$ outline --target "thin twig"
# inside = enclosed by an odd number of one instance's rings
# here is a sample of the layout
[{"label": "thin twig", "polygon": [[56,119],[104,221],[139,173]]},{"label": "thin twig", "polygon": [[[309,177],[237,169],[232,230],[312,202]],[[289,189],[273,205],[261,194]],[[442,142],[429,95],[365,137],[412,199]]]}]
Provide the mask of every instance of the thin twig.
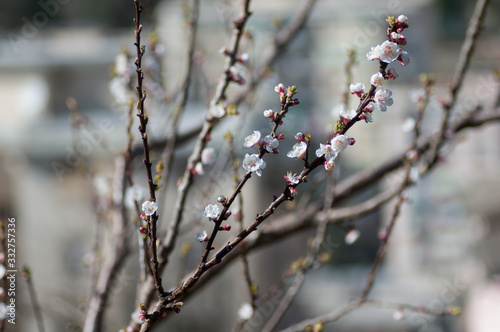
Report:
[{"label": "thin twig", "polygon": [[[156,202],[156,193],[157,185],[153,179],[148,140],[147,129],[148,118],[145,111],[145,106],[146,92],[143,87],[144,74],[142,68],[142,61],[145,51],[145,46],[141,44],[141,34],[143,26],[140,23],[140,17],[143,7],[138,0],[134,0],[136,15],[134,20],[135,24],[135,36],[136,56],[135,61],[137,77],[137,86],[136,86],[138,98],[137,104],[138,116],[140,122],[139,129],[143,143],[144,155],[143,163],[145,165],[151,202]],[[155,211],[149,218],[150,223],[149,232],[151,257],[153,276],[156,290],[160,296],[164,293],[159,267],[156,244],[157,240],[157,229],[158,215]]]},{"label": "thin twig", "polygon": [[[178,194],[172,218],[168,228],[166,236],[162,244],[161,255],[161,267],[164,268],[168,262],[168,258],[170,254],[174,249],[180,225],[183,217],[184,209],[190,188],[192,184],[194,175],[193,171],[196,165],[201,159],[201,154],[206,145],[208,139],[212,130],[218,121],[208,113],[192,153],[189,158],[184,174],[178,186]],[[227,88],[232,80],[230,72],[230,68],[236,63],[236,56],[241,38],[243,34],[245,24],[251,14],[249,10],[250,0],[245,0],[240,18],[236,21],[231,44],[230,56],[227,57],[222,79],[218,86],[217,91],[210,105],[215,105],[225,98],[225,92]]]},{"label": "thin twig", "polygon": [[[387,250],[389,241],[391,235],[400,212],[402,204],[406,201],[406,196],[403,191],[412,184],[415,179],[412,179],[410,175],[412,167],[415,161],[413,160],[411,155],[407,155],[408,158],[405,162],[405,169],[404,180],[398,191],[398,199],[393,209],[393,212],[390,220],[385,230],[371,270],[370,271],[364,288],[358,299],[362,302],[366,301],[369,294],[373,286],[376,274],[381,264]],[[425,87],[425,92],[423,100],[418,105],[418,118],[413,129],[414,136],[409,151],[415,151],[420,135],[421,129],[420,127],[423,121],[424,116],[424,112],[429,102],[430,97],[434,80],[428,77],[426,78],[423,83]]]},{"label": "thin twig", "polygon": [[124,190],[126,186],[125,165],[125,157],[118,154],[115,158],[115,172],[113,180],[113,224],[112,237],[115,241],[111,249],[109,254],[104,261],[90,302],[84,324],[83,332],[94,332],[101,331],[103,319],[109,294],[115,277],[122,267],[129,253],[127,231],[127,216],[125,207],[123,203]]},{"label": "thin twig", "polygon": [[[257,285],[252,279],[247,255],[245,251],[243,250],[241,255],[240,255],[243,266],[243,273],[247,286],[250,297],[250,304],[255,311],[257,296],[258,296]],[[238,187],[240,181],[238,178],[239,163],[234,152],[234,137],[231,135],[226,136],[229,146],[230,153],[232,166],[233,176],[236,188]],[[244,226],[243,219],[244,221],[243,208],[243,195],[240,193],[238,196],[238,203],[239,213],[235,216],[239,225],[239,232],[242,232],[244,230]]]},{"label": "thin twig", "polygon": [[344,90],[342,94],[342,102],[348,110],[349,106],[349,100],[350,94],[349,89],[350,85],[353,81],[352,69],[353,67],[356,63],[356,54],[355,49],[350,49],[348,52],[348,59],[345,65],[344,71],[346,75],[346,83],[344,87]]},{"label": "thin twig", "polygon": [[[321,211],[321,206],[312,206],[303,214],[298,215],[294,213],[283,216],[277,221],[285,220],[287,222],[279,223],[280,227],[274,227],[274,223],[267,226],[254,238],[245,240],[245,250],[251,252],[264,246],[270,244],[275,244],[289,235],[294,234],[298,231],[310,228],[315,225],[318,219],[329,217]],[[219,260],[217,255],[211,260],[207,262],[208,266],[203,269],[197,268],[181,286],[178,290],[185,300],[216,277],[232,262],[239,257],[242,251],[243,247],[234,247],[234,250],[227,252],[225,248],[224,252],[220,253]],[[500,122],[500,107],[489,114],[481,114],[477,116],[464,118],[457,121],[453,127],[460,131],[470,127],[477,127],[492,122]],[[334,317],[335,320],[357,308],[362,304],[358,301],[352,302],[357,305],[351,308],[339,310],[310,320],[313,323],[319,320],[325,320],[329,317]],[[373,203],[368,204],[370,210],[381,201],[386,201],[393,197],[398,191],[399,187],[392,187],[385,192],[380,194],[380,198],[374,199]],[[338,218],[354,218],[360,211],[356,206],[351,209],[346,207],[345,212],[339,213]],[[301,224],[297,224],[291,229],[280,232],[281,226],[285,227],[289,224],[293,224],[297,220],[302,220]],[[161,308],[162,303],[158,303],[156,308]],[[334,222],[344,220],[332,218]],[[273,225],[272,231],[268,231],[270,225]],[[401,157],[405,158],[406,152]],[[329,211],[337,211],[335,208]],[[426,172],[431,170],[427,168]],[[204,277],[200,278],[202,274]]]},{"label": "thin twig", "polygon": [[191,74],[193,66],[193,57],[195,49],[195,42],[198,23],[199,9],[199,0],[192,0],[190,7],[190,13],[186,38],[188,42],[188,46],[186,52],[186,61],[184,69],[184,73],[180,80],[181,82],[181,88],[172,112],[169,117],[169,127],[166,131],[167,135],[165,147],[163,151],[161,159],[163,163],[163,171],[161,175],[163,185],[162,193],[166,193],[166,187],[169,180],[169,176],[172,165],[173,157],[177,143],[180,117],[184,110],[187,102],[191,79]]},{"label": "thin twig", "polygon": [[439,153],[440,149],[447,137],[447,131],[449,128],[452,110],[457,100],[458,94],[463,82],[464,77],[469,65],[477,38],[481,30],[489,0],[477,0],[474,11],[471,17],[463,44],[462,45],[452,81],[450,85],[450,99],[443,107],[443,116],[441,121],[438,140],[434,144],[433,151],[431,157],[431,164],[437,163],[439,159]]},{"label": "thin twig", "polygon": [[407,178],[410,172],[410,166],[408,166],[406,174],[405,179],[400,187],[399,192],[399,198],[397,201],[392,213],[391,218],[385,230],[385,235],[381,242],[374,261],[372,268],[369,273],[366,283],[360,296],[359,297],[359,301],[362,302],[366,301],[367,297],[373,286],[376,274],[381,264],[387,250],[389,239],[391,235],[400,212],[402,204],[405,200],[405,196],[402,192],[408,187],[408,182]]},{"label": "thin twig", "polygon": [[402,309],[429,315],[440,316],[455,316],[459,314],[460,310],[452,306],[445,307],[444,309],[428,308],[424,306],[417,306],[403,303],[387,302],[376,300],[368,299],[364,302],[352,301],[344,307],[340,308],[319,316],[305,320],[279,331],[282,332],[294,332],[305,331],[309,327],[313,326],[318,323],[322,325],[336,321],[351,312],[363,306],[371,306],[377,308],[402,310]]},{"label": "thin twig", "polygon": [[43,322],[43,318],[41,313],[41,309],[38,301],[34,285],[33,283],[30,269],[27,267],[23,267],[22,274],[22,278],[26,283],[28,288],[28,292],[30,297],[31,304],[34,312],[35,320],[37,324],[39,332],[43,332],[45,331]]}]

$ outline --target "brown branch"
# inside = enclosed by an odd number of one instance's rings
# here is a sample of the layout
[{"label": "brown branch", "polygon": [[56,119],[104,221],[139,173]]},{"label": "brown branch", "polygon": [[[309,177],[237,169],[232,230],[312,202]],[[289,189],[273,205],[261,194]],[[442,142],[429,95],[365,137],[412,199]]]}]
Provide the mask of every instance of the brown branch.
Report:
[{"label": "brown branch", "polygon": [[[250,303],[253,309],[257,308],[256,307],[256,303],[258,292],[256,283],[252,279],[250,271],[250,266],[248,260],[247,253],[243,250],[240,256],[243,266],[243,273],[246,283],[250,297]],[[238,187],[240,181],[238,178],[239,163],[234,152],[234,138],[231,134],[227,139],[229,146],[231,160],[232,166],[233,176],[236,188]],[[244,226],[243,203],[243,195],[240,193],[238,196],[238,203],[239,213],[235,217],[239,225],[239,232],[242,232],[244,230]]]},{"label": "brown branch", "polygon": [[439,156],[439,152],[444,141],[446,140],[447,132],[452,111],[457,99],[458,93],[462,85],[465,73],[469,67],[469,65],[477,38],[481,30],[489,0],[477,0],[474,11],[471,17],[464,41],[462,45],[458,60],[456,65],[454,75],[450,87],[450,99],[443,107],[443,117],[441,121],[438,140],[434,143],[433,151],[431,157],[431,164],[437,163]]},{"label": "brown branch", "polygon": [[[211,267],[220,263],[221,259],[230,253],[234,247],[243,241],[249,233],[253,231],[266,217],[273,213],[275,208],[281,204],[281,196],[270,205],[270,206],[263,214],[258,216],[254,223],[242,232],[237,238],[224,248],[215,256],[204,264],[200,265],[191,277],[185,283],[175,290],[168,296],[163,299],[159,302],[155,311],[152,315],[154,317],[155,313],[160,313],[164,311],[164,306],[168,305],[190,290],[196,283],[199,278]],[[321,164],[321,160],[317,159],[312,163],[314,167],[312,169],[316,168]],[[301,178],[304,179],[311,172],[305,169],[301,174]],[[399,162],[395,169],[400,167],[401,162]],[[428,148],[423,149],[427,150]]]},{"label": "brown branch", "polygon": [[32,280],[31,273],[30,269],[28,267],[24,267],[21,273],[22,279],[26,282],[30,299],[33,308],[36,324],[37,322],[38,330],[39,332],[43,332],[45,331],[43,322],[43,318],[41,313],[41,309],[38,301],[34,285]]},{"label": "brown branch", "polygon": [[[201,153],[206,146],[207,140],[212,130],[218,121],[208,113],[192,153],[188,159],[187,165],[178,187],[178,194],[173,215],[167,231],[167,234],[162,244],[161,256],[162,260],[161,266],[164,268],[168,262],[168,257],[174,249],[180,224],[182,220],[185,205],[188,194],[193,181],[193,170],[201,158]],[[235,22],[235,26],[231,43],[231,52],[232,56],[227,56],[223,75],[211,104],[215,105],[225,98],[225,92],[231,81],[230,69],[236,62],[236,53],[237,55],[240,40],[243,34],[245,24],[251,14],[249,11],[250,0],[245,0],[240,18]]]},{"label": "brown branch", "polygon": [[363,302],[352,301],[344,307],[337,309],[325,314],[299,322],[280,331],[281,332],[295,332],[304,331],[318,323],[322,326],[326,323],[334,322],[351,312],[363,306],[370,306],[378,308],[402,310],[403,309],[424,314],[438,316],[455,316],[461,312],[458,308],[451,306],[446,307],[443,309],[428,308],[424,306],[417,306],[403,303],[387,302],[369,299]]},{"label": "brown branch", "polygon": [[109,254],[106,258],[102,266],[94,291],[93,295],[90,301],[84,324],[83,332],[97,332],[102,330],[102,326],[103,318],[111,287],[112,287],[114,278],[122,267],[129,253],[128,243],[126,231],[127,225],[127,221],[126,210],[123,204],[123,196],[126,185],[125,166],[125,159],[122,155],[115,158],[115,170],[113,190],[113,224],[112,237],[115,241]]},{"label": "brown branch", "polygon": [[166,193],[166,186],[169,180],[169,175],[171,170],[174,152],[177,145],[179,119],[185,108],[188,99],[188,95],[191,79],[191,74],[193,66],[193,57],[195,49],[195,42],[198,23],[199,9],[199,0],[192,0],[190,7],[190,14],[188,24],[187,38],[188,43],[184,73],[180,80],[181,82],[181,89],[169,118],[169,128],[167,131],[167,137],[161,159],[163,163],[163,171],[161,175],[163,186],[162,193]]},{"label": "brown branch", "polygon": [[344,90],[342,94],[342,103],[346,106],[344,107],[349,108],[349,100],[350,94],[349,89],[350,85],[353,81],[352,70],[353,66],[357,63],[356,60],[356,53],[354,49],[350,49],[348,52],[348,59],[345,65],[344,70],[344,71],[346,75],[346,83],[344,87]]},{"label": "brown branch", "polygon": [[297,35],[299,31],[303,29],[317,0],[304,0],[303,5],[297,10],[295,15],[277,34],[270,46],[266,48],[267,53],[263,55],[263,59],[261,63],[252,73],[252,77],[249,83],[243,91],[229,99],[228,103],[238,105],[257,88],[257,87],[269,74],[270,69],[279,56],[283,54],[292,41]]},{"label": "brown branch", "polygon": [[359,301],[362,302],[366,301],[367,297],[373,286],[376,274],[381,264],[387,250],[389,239],[391,235],[400,212],[402,204],[405,200],[403,192],[409,185],[408,177],[411,169],[408,164],[404,181],[399,190],[399,198],[396,203],[390,220],[385,230],[385,235],[383,239],[381,239],[381,243],[377,252],[372,268],[369,273],[366,283],[360,296],[359,297]]},{"label": "brown branch", "polygon": [[[157,185],[154,181],[152,173],[152,164],[150,160],[150,155],[148,142],[147,129],[148,118],[145,111],[145,105],[146,93],[143,87],[144,74],[142,68],[142,61],[145,51],[145,46],[141,44],[141,34],[143,26],[140,23],[140,16],[143,9],[142,5],[138,0],[134,0],[136,15],[134,20],[135,26],[135,36],[136,56],[135,61],[137,77],[137,86],[136,86],[138,98],[137,107],[138,113],[137,115],[140,121],[139,130],[143,144],[144,155],[143,160],[146,170],[151,203],[156,201],[156,193]],[[159,267],[156,244],[157,240],[157,228],[158,216],[155,211],[148,219],[150,223],[149,232],[151,257],[153,276],[156,290],[160,296],[164,293]]]}]

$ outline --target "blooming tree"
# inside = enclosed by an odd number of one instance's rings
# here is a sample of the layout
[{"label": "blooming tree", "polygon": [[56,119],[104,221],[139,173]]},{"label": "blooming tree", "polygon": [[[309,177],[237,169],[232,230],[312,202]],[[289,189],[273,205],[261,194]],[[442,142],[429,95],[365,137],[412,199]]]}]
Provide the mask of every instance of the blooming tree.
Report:
[{"label": "blooming tree", "polygon": [[[306,274],[326,263],[329,258],[322,250],[327,226],[367,214],[390,202],[393,213],[379,235],[380,243],[376,258],[358,297],[345,305],[344,310],[331,312],[290,325],[285,331],[320,331],[325,325],[362,306],[388,307],[400,313],[405,310],[438,315],[454,315],[459,312],[455,307],[433,308],[401,303],[388,303],[368,298],[382,262],[402,205],[407,199],[407,190],[423,175],[433,170],[442,156],[442,152],[457,134],[464,129],[500,119],[498,108],[482,114],[472,110],[457,120],[451,117],[457,90],[461,85],[468,61],[462,61],[457,66],[458,78],[452,83],[451,98],[443,105],[443,118],[437,133],[426,137],[421,134],[422,121],[435,81],[430,75],[422,79],[423,89],[412,97],[419,109],[418,119],[408,126],[413,133],[412,142],[406,151],[392,160],[354,176],[348,184],[340,188],[329,184],[318,201],[310,202],[307,207],[295,212],[296,219],[285,213],[275,216],[288,201],[301,200],[301,187],[316,174],[323,174],[324,178],[334,178],[339,175],[334,172],[345,150],[357,143],[348,131],[354,126],[369,126],[372,121],[383,121],[383,112],[392,111],[393,99],[404,98],[391,93],[391,83],[400,77],[393,65],[405,67],[411,65],[410,57],[403,47],[410,42],[403,34],[410,28],[410,20],[404,15],[388,15],[386,40],[370,48],[365,58],[373,64],[373,74],[363,82],[348,82],[350,98],[357,101],[357,107],[350,108],[347,102],[341,105],[329,134],[299,132],[291,139],[281,130],[291,122],[287,117],[299,105],[300,81],[290,86],[275,81],[274,91],[279,110],[267,109],[260,114],[272,124],[268,131],[254,130],[245,137],[241,146],[234,138],[234,133],[229,132],[224,137],[230,152],[226,164],[236,184],[226,190],[228,197],[212,191],[208,196],[210,203],[197,212],[204,227],[188,227],[190,236],[203,251],[197,263],[175,287],[167,289],[163,280],[173,271],[167,269],[179,247],[182,228],[189,223],[185,214],[187,199],[208,168],[221,160],[222,148],[211,145],[213,130],[231,116],[238,116],[237,107],[265,77],[265,71],[249,67],[249,56],[240,50],[246,24],[250,17],[250,0],[243,1],[240,15],[235,20],[230,45],[219,50],[226,62],[214,93],[207,105],[203,123],[188,139],[196,141],[176,185],[176,196],[172,212],[161,208],[166,202],[166,187],[172,177],[174,155],[182,138],[179,132],[179,119],[186,106],[191,77],[192,61],[188,61],[178,96],[174,101],[166,139],[158,144],[150,140],[148,134],[150,118],[146,98],[152,85],[146,76],[145,61],[149,47],[154,52],[156,44],[146,47],[141,40],[143,29],[141,22],[142,5],[135,0],[135,54],[131,57],[121,54],[117,60],[114,78],[110,87],[118,102],[129,104],[130,122],[126,129],[129,137],[128,143],[115,171],[120,183],[114,197],[115,221],[110,251],[101,266],[88,306],[83,331],[101,331],[114,276],[130,257],[131,248],[138,249],[140,260],[140,276],[135,307],[130,322],[124,322],[123,331],[150,331],[156,323],[175,319],[175,313],[182,314],[182,307],[190,302],[193,295],[234,260],[241,259],[245,267],[244,277],[250,296],[239,308],[235,331],[244,330],[256,311],[279,286],[263,293],[251,277],[248,254],[263,246],[305,229],[315,229],[315,234],[304,257],[292,263],[287,277],[295,276],[297,281],[286,293],[260,330],[273,331],[296,296]],[[255,210],[253,216],[243,216],[242,208],[246,185],[250,181],[265,181],[267,172],[280,173],[282,186],[263,211]],[[335,204],[392,172],[403,172],[398,184],[362,203],[343,208]],[[300,29],[310,12],[314,1],[309,0],[275,41],[276,51],[260,68],[268,68]],[[469,58],[486,6],[486,1],[479,1],[462,52],[465,59]],[[199,0],[193,0],[190,5],[187,59],[194,59]],[[301,170],[296,172],[271,165],[277,154],[286,154]],[[360,231],[352,226],[345,230],[345,242],[352,245],[360,236]],[[142,173],[146,178],[147,195],[131,174]],[[141,138],[141,154],[134,153],[134,134]],[[231,97],[230,85],[237,85],[247,89]],[[133,160],[141,156],[145,167],[134,169]],[[133,132],[134,122],[138,120],[138,132]],[[284,153],[285,142],[293,147]],[[130,223],[127,216],[133,216],[135,223]],[[159,158],[151,151],[161,151]],[[116,211],[120,206],[127,206],[125,210]],[[159,215],[170,213],[166,219]]]}]

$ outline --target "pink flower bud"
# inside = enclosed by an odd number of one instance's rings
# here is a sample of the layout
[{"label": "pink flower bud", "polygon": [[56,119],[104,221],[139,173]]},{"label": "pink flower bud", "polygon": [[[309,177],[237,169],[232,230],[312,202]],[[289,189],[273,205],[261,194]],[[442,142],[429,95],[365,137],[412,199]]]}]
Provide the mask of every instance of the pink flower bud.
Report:
[{"label": "pink flower bud", "polygon": [[281,94],[283,94],[285,92],[285,88],[283,84],[281,83],[279,83],[274,89],[276,93]]},{"label": "pink flower bud", "polygon": [[225,225],[220,227],[220,230],[223,231],[227,231],[231,230],[231,225],[227,224]]},{"label": "pink flower bud", "polygon": [[267,109],[269,110],[265,110],[263,114],[264,114],[264,117],[269,119],[273,119],[275,118],[275,114],[273,110],[271,109]]},{"label": "pink flower bud", "polygon": [[241,63],[245,66],[247,66],[249,59],[249,57],[247,53],[243,53],[240,57],[238,57],[237,61]]},{"label": "pink flower bud", "polygon": [[305,140],[305,137],[303,133],[300,132],[295,135],[295,139],[297,142],[301,142]]},{"label": "pink flower bud", "polygon": [[147,228],[142,226],[139,228],[139,232],[143,234],[147,234]]},{"label": "pink flower bud", "polygon": [[387,231],[384,229],[378,232],[377,236],[379,240],[384,241],[387,237]]}]

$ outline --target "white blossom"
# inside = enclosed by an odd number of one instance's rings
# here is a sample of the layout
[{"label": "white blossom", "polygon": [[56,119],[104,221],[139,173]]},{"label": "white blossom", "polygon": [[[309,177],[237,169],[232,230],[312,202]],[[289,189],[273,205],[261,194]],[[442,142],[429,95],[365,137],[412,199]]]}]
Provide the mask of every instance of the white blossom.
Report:
[{"label": "white blossom", "polygon": [[251,135],[247,136],[244,140],[244,146],[247,147],[251,147],[260,144],[261,135],[260,131],[255,130]]},{"label": "white blossom", "polygon": [[246,154],[243,161],[242,165],[245,170],[250,172],[254,172],[259,176],[263,175],[262,174],[261,170],[265,168],[267,166],[266,165],[265,161],[260,158],[258,154],[251,154],[253,155]]},{"label": "white blossom", "polygon": [[410,168],[409,179],[413,182],[417,182],[420,176],[420,173],[417,167],[415,166],[414,166]]},{"label": "white blossom", "polygon": [[370,82],[373,86],[377,87],[377,88],[382,86],[384,82],[384,76],[379,71],[371,76]]},{"label": "white blossom", "polygon": [[263,145],[266,150],[271,153],[277,151],[279,144],[279,140],[275,138],[270,135],[268,135],[264,137],[263,141]]},{"label": "white blossom", "polygon": [[396,310],[393,314],[393,319],[397,321],[402,320],[405,316],[404,310],[400,308],[401,309]]},{"label": "white blossom", "polygon": [[274,89],[275,91],[275,92],[280,94],[285,92],[285,88],[283,84],[281,83],[280,82],[277,86],[276,85]]},{"label": "white blossom", "polygon": [[359,230],[355,229],[350,229],[345,235],[345,236],[344,240],[346,244],[350,245],[356,242],[360,235],[360,234]]},{"label": "white blossom", "polygon": [[334,152],[337,153],[338,153],[344,150],[349,144],[351,140],[350,138],[344,135],[336,135],[331,141],[331,146]]},{"label": "white blossom", "polygon": [[244,71],[240,69],[235,66],[231,66],[229,69],[230,73],[236,78],[239,79],[243,79],[245,72]]},{"label": "white blossom", "polygon": [[271,109],[267,109],[269,110],[265,110],[263,113],[264,117],[267,118],[273,118],[274,116],[274,111]]},{"label": "white blossom", "polygon": [[401,65],[405,66],[409,64],[410,60],[410,58],[409,53],[403,50],[402,50],[400,55],[399,55],[398,59]]},{"label": "white blossom", "polygon": [[244,53],[239,57],[239,61],[245,66],[247,65],[249,60],[249,56],[248,53]]},{"label": "white blossom", "polygon": [[354,84],[350,84],[349,89],[350,87],[351,94],[355,94],[359,96],[364,93],[365,87],[363,83],[356,83]]},{"label": "white blossom", "polygon": [[222,103],[219,103],[210,107],[210,113],[213,117],[218,118],[222,118],[226,113],[226,111]]},{"label": "white blossom", "polygon": [[357,110],[353,109],[347,109],[343,103],[340,107],[339,114],[342,118],[349,120],[352,120],[357,114]]},{"label": "white blossom", "polygon": [[7,316],[8,310],[7,305],[6,307],[5,303],[1,302],[0,305],[0,320],[4,320]]},{"label": "white blossom", "polygon": [[128,188],[126,194],[125,199],[125,203],[127,207],[132,208],[135,206],[135,202],[141,201],[145,196],[146,194],[145,189],[137,185]]},{"label": "white blossom", "polygon": [[117,104],[122,105],[128,103],[133,97],[128,87],[129,81],[126,77],[119,76],[112,79],[109,83],[108,87],[112,96]]},{"label": "white blossom", "polygon": [[403,124],[402,123],[401,129],[404,133],[408,133],[414,130],[416,122],[414,118],[410,117],[408,117]]},{"label": "white blossom", "polygon": [[111,185],[110,181],[104,176],[99,174],[93,178],[92,182],[97,194],[101,196],[105,196],[106,197],[111,195]]},{"label": "white blossom", "polygon": [[212,147],[206,147],[202,152],[201,156],[201,160],[202,164],[206,165],[210,165],[214,163],[216,161],[217,157],[215,153],[215,149]]},{"label": "white blossom", "polygon": [[368,122],[373,122],[373,118],[372,113],[368,112],[363,112],[363,114],[365,118],[365,122],[370,123]]},{"label": "white blossom", "polygon": [[386,40],[380,45],[371,48],[371,51],[367,53],[368,59],[372,61],[375,60],[379,60],[386,63],[390,63],[396,60],[400,54],[400,49],[397,43]]},{"label": "white blossom", "polygon": [[196,241],[201,242],[203,242],[208,238],[207,233],[204,229],[203,231],[196,234],[195,237]]},{"label": "white blossom", "polygon": [[242,320],[247,320],[251,318],[253,314],[253,310],[252,306],[248,303],[243,303],[239,310],[238,311],[238,317]]},{"label": "white blossom", "polygon": [[387,72],[387,76],[392,79],[395,79],[399,77],[399,75],[396,70],[395,68],[390,68]]},{"label": "white blossom", "polygon": [[376,92],[376,93],[374,97],[374,100],[381,111],[384,112],[387,110],[387,106],[391,106],[393,104],[392,93],[393,92],[388,89],[381,89]]},{"label": "white blossom", "polygon": [[115,71],[117,75],[122,76],[127,75],[129,72],[129,63],[128,56],[124,53],[120,53],[116,56],[115,61]]},{"label": "white blossom", "polygon": [[294,136],[296,137],[294,137],[297,142],[303,141],[305,137],[305,135],[303,133],[299,132]]},{"label": "white blossom", "polygon": [[328,161],[330,160],[334,160],[337,156],[338,155],[338,151],[335,151],[330,144],[321,144],[320,142],[320,148],[315,151],[316,155],[318,158],[322,156]]},{"label": "white blossom", "polygon": [[202,162],[199,162],[195,165],[194,170],[194,174],[203,175],[204,173],[204,168]]},{"label": "white blossom", "polygon": [[218,218],[220,213],[220,209],[218,205],[214,204],[208,204],[205,208],[203,212],[202,211],[203,216],[214,219]]},{"label": "white blossom", "polygon": [[335,165],[335,161],[333,160],[328,160],[324,162],[324,164],[325,170],[330,171],[334,169]]},{"label": "white blossom", "polygon": [[144,201],[142,205],[142,210],[147,216],[151,216],[152,215],[156,212],[158,208],[158,204],[156,202],[150,201]]},{"label": "white blossom", "polygon": [[296,143],[292,148],[292,150],[287,153],[287,157],[296,159],[303,158],[307,150],[307,143],[303,141]]},{"label": "white blossom", "polygon": [[408,21],[408,17],[404,15],[399,15],[397,19],[397,21],[401,23],[406,23],[407,25]]},{"label": "white blossom", "polygon": [[300,181],[297,175],[298,174],[293,174],[289,171],[284,177],[288,185],[289,184],[295,185],[299,183]]}]

